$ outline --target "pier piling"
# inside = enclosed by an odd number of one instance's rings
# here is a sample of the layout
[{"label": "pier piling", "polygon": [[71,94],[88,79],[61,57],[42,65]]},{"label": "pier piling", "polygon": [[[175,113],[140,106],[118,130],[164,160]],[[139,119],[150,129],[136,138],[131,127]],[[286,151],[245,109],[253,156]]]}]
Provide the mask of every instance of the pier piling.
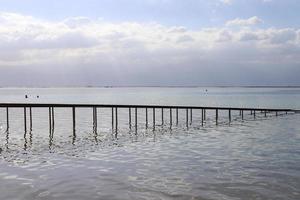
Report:
[{"label": "pier piling", "polygon": [[155,120],[156,122],[155,115],[155,108],[153,108],[153,130],[155,130]]},{"label": "pier piling", "polygon": [[164,125],[164,111],[162,107],[161,112],[161,117],[162,125]]},{"label": "pier piling", "polygon": [[172,127],[172,108],[170,108],[170,127]]},{"label": "pier piling", "polygon": [[115,110],[115,121],[116,119],[115,125],[116,133],[118,129],[118,107],[116,107]]},{"label": "pier piling", "polygon": [[201,125],[203,128],[204,122],[204,109],[201,109]]},{"label": "pier piling", "polygon": [[7,106],[6,108],[6,124],[7,132],[9,129],[9,110]]},{"label": "pier piling", "polygon": [[138,124],[137,113],[137,107],[135,107],[135,130],[137,131]]},{"label": "pier piling", "polygon": [[148,127],[148,108],[145,109],[146,121],[146,130]]},{"label": "pier piling", "polygon": [[[76,124],[76,116],[75,112],[76,108],[84,108],[93,109],[93,125],[94,131],[97,131],[97,108],[111,108],[111,120],[112,130],[117,132],[119,125],[119,114],[122,114],[122,109],[124,108],[129,109],[129,128],[131,129],[132,126],[131,109],[134,108],[135,128],[136,131],[138,128],[138,119],[142,114],[139,117],[138,113],[138,109],[145,109],[146,127],[147,129],[149,125],[149,118],[148,113],[149,109],[152,109],[153,121],[153,130],[155,130],[156,122],[156,109],[161,109],[161,115],[162,125],[164,125],[164,110],[167,109],[167,113],[169,112],[166,123],[170,125],[170,129],[173,125],[173,111],[175,108],[176,122],[177,126],[179,122],[179,110],[185,111],[186,128],[189,128],[193,121],[193,113],[196,109],[196,121],[198,118],[197,111],[201,109],[201,126],[203,127],[206,120],[207,120],[214,121],[213,116],[211,119],[211,112],[215,111],[215,122],[217,126],[219,124],[219,120],[226,119],[226,116],[223,116],[223,112],[228,112],[228,117],[229,125],[233,120],[233,112],[238,111],[241,118],[244,122],[244,112],[252,114],[255,120],[258,112],[264,113],[264,116],[267,117],[267,113],[270,113],[269,117],[276,116],[282,113],[282,114],[287,113],[287,114],[300,113],[300,110],[288,109],[280,109],[258,108],[250,108],[220,107],[208,107],[186,106],[167,106],[145,105],[120,105],[78,104],[0,104],[0,108],[1,107],[6,109],[6,125],[7,131],[10,127],[9,120],[11,117],[9,112],[9,108],[23,108],[24,122],[24,130],[26,134],[28,126],[32,131],[33,117],[32,109],[39,107],[45,108],[49,108],[49,129],[51,134],[54,130],[55,116],[54,108],[72,108],[73,132],[73,136],[75,136]],[[206,110],[209,110],[209,117],[206,119]],[[29,114],[29,123],[27,126],[27,114]],[[221,115],[219,117],[219,110],[221,111]],[[167,121],[169,116],[169,122]],[[184,116],[182,120],[184,121]]]},{"label": "pier piling", "polygon": [[114,128],[114,107],[110,108],[112,109],[111,112],[111,117],[112,131]]},{"label": "pier piling", "polygon": [[29,111],[30,123],[30,131],[32,131],[32,107],[29,107]]},{"label": "pier piling", "polygon": [[76,112],[75,107],[72,107],[72,114],[73,128],[73,135],[75,138],[76,134]]},{"label": "pier piling", "polygon": [[216,109],[216,115],[215,113],[216,121],[216,125],[218,125],[218,109]]},{"label": "pier piling", "polygon": [[178,108],[176,108],[176,125],[178,125]]},{"label": "pier piling", "polygon": [[129,129],[131,129],[132,124],[131,126],[132,122],[131,124],[131,108],[129,106],[129,113],[128,111],[129,115],[128,118],[129,116]]},{"label": "pier piling", "polygon": [[24,128],[25,134],[27,131],[27,120],[26,111],[26,107],[24,107]]}]

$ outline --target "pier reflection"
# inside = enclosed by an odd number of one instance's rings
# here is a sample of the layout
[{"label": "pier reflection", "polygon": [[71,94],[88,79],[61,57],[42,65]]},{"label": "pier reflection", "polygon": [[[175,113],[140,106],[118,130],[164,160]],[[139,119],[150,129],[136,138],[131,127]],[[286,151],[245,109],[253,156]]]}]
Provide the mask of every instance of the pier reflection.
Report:
[{"label": "pier reflection", "polygon": [[5,141],[5,146],[6,150],[9,150],[9,130],[7,127],[6,133],[5,131],[6,135],[5,139],[6,143]]},{"label": "pier reflection", "polygon": [[24,141],[24,145],[23,148],[25,151],[29,148],[32,147],[33,141],[33,135],[31,129],[30,131],[26,132],[28,131],[25,131],[23,137]]}]

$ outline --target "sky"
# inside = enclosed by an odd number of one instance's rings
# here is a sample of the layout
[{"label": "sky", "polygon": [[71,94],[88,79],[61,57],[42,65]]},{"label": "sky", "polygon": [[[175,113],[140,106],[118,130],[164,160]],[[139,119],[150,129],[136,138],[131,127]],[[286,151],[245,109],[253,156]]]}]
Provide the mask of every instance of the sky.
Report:
[{"label": "sky", "polygon": [[0,0],[0,86],[44,87],[49,86],[230,86],[300,86],[300,0],[113,0],[58,0]]}]

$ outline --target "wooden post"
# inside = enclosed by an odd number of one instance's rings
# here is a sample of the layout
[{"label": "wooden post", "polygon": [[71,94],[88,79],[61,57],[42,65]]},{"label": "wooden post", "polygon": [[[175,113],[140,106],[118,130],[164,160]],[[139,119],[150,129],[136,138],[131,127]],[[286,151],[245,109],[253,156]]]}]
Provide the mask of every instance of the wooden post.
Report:
[{"label": "wooden post", "polygon": [[96,132],[97,132],[97,108],[95,107],[93,107],[93,131]]},{"label": "wooden post", "polygon": [[229,123],[231,123],[231,109],[228,110],[229,118]]},{"label": "wooden post", "polygon": [[33,108],[29,107],[30,121],[30,129],[32,132],[32,109]]},{"label": "wooden post", "polygon": [[161,115],[162,125],[164,125],[164,115],[163,108],[161,108]]},{"label": "wooden post", "polygon": [[138,125],[137,116],[137,108],[135,108],[135,129],[137,130]]},{"label": "wooden post", "polygon": [[172,126],[172,108],[170,108],[170,126]]},{"label": "wooden post", "polygon": [[178,125],[178,108],[176,108],[176,125]]},{"label": "wooden post", "polygon": [[24,107],[24,128],[25,134],[27,131],[27,122],[26,111],[26,107]]},{"label": "wooden post", "polygon": [[118,109],[116,106],[115,111],[115,116],[116,114],[115,119],[116,117],[115,121],[116,119],[115,126],[116,131],[117,133],[118,125]]},{"label": "wooden post", "polygon": [[114,108],[112,107],[111,119],[112,121],[112,131],[114,128]]},{"label": "wooden post", "polygon": [[253,114],[255,120],[256,118],[256,111],[254,109]]},{"label": "wooden post", "polygon": [[98,121],[97,108],[98,107],[93,108],[95,109],[95,131],[97,132]]},{"label": "wooden post", "polygon": [[243,110],[241,110],[242,120],[244,120],[244,114]]},{"label": "wooden post", "polygon": [[276,118],[278,116],[278,112],[276,110]]},{"label": "wooden post", "polygon": [[72,112],[73,126],[73,136],[76,137],[76,112],[75,107],[72,107]]},{"label": "wooden post", "polygon": [[129,127],[131,130],[131,108],[129,106]]},{"label": "wooden post", "polygon": [[153,108],[153,130],[155,130],[155,108]]},{"label": "wooden post", "polygon": [[203,128],[204,122],[204,109],[201,109],[201,124]]},{"label": "wooden post", "polygon": [[148,109],[147,107],[145,112],[146,118],[146,130],[148,127]]},{"label": "wooden post", "polygon": [[54,116],[55,118],[54,111],[54,107],[51,107],[52,113],[52,129],[54,130],[55,119]]},{"label": "wooden post", "polygon": [[7,106],[6,108],[6,118],[7,132],[9,129],[9,111]]},{"label": "wooden post", "polygon": [[49,130],[51,135],[52,125],[52,118],[51,111],[51,107],[49,107]]},{"label": "wooden post", "polygon": [[216,125],[218,125],[218,109],[216,109]]},{"label": "wooden post", "polygon": [[206,120],[206,109],[204,109],[204,120]]},{"label": "wooden post", "polygon": [[267,117],[267,110],[265,110],[264,113],[265,117]]}]

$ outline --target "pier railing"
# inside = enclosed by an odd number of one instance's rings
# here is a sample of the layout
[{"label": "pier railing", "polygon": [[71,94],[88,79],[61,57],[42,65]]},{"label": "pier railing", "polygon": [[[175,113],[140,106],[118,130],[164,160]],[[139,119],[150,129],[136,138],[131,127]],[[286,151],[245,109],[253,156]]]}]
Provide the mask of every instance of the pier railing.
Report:
[{"label": "pier railing", "polygon": [[[175,106],[153,105],[126,105],[104,104],[60,104],[14,103],[1,103],[0,108],[6,108],[6,121],[7,131],[9,128],[9,120],[11,116],[9,114],[9,108],[24,108],[24,131],[26,132],[28,128],[28,124],[32,131],[32,108],[48,108],[49,116],[49,130],[53,130],[55,118],[54,116],[55,108],[72,108],[73,133],[75,136],[76,128],[76,108],[91,108],[93,112],[92,116],[93,118],[93,123],[94,131],[97,131],[97,127],[98,121],[97,116],[98,109],[103,108],[111,108],[111,120],[112,130],[118,131],[118,108],[128,109],[128,120],[129,128],[132,129],[132,115],[134,115],[135,122],[134,127],[137,131],[138,125],[138,113],[142,108],[145,115],[145,127],[148,128],[149,118],[152,117],[153,129],[155,129],[156,125],[156,113],[160,112],[161,121],[164,125],[164,112],[168,112],[169,117],[169,123],[171,127],[174,124],[178,125],[179,117],[179,110],[185,110],[185,123],[187,127],[192,123],[193,115],[193,111],[200,111],[201,119],[200,126],[204,126],[206,120],[206,112],[211,111],[215,112],[215,124],[218,125],[219,119],[219,111],[228,111],[228,123],[231,123],[232,119],[232,112],[236,111],[243,121],[245,112],[253,116],[255,120],[258,114],[265,116],[273,114],[275,116],[282,114],[289,114],[300,113],[300,110],[292,109],[257,108],[233,107],[214,107],[192,106]],[[29,115],[29,125],[27,122],[28,113]],[[151,110],[152,116],[149,116],[149,110]],[[175,116],[173,115],[175,110]]]}]

